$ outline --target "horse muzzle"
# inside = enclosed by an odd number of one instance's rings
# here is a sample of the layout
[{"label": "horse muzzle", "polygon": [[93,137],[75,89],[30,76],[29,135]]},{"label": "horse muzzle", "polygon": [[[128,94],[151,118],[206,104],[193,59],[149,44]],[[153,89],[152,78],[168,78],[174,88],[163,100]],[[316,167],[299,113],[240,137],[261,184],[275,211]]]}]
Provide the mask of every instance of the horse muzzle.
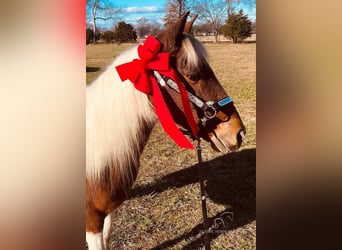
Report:
[{"label": "horse muzzle", "polygon": [[223,122],[219,124],[218,124],[216,128],[207,134],[213,148],[214,149],[223,153],[227,153],[229,152],[236,151],[241,145],[246,133],[246,130],[244,126],[240,123],[239,122],[240,126],[234,126],[228,122]]}]

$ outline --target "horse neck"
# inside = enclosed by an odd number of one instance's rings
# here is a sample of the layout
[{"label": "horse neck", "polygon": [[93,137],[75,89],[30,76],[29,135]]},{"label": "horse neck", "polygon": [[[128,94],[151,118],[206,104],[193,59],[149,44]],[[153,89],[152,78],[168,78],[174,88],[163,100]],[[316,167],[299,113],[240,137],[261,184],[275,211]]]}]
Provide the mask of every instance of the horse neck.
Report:
[{"label": "horse neck", "polygon": [[134,88],[133,84],[128,81],[122,83],[115,69],[116,65],[131,61],[135,58],[138,58],[136,47],[120,55],[92,84],[87,87],[86,93],[87,117],[86,115],[87,151],[87,177],[93,179],[100,178],[105,168],[111,165],[117,171],[125,172],[128,165],[132,164],[138,166],[138,159],[156,120],[154,110],[147,96]]}]

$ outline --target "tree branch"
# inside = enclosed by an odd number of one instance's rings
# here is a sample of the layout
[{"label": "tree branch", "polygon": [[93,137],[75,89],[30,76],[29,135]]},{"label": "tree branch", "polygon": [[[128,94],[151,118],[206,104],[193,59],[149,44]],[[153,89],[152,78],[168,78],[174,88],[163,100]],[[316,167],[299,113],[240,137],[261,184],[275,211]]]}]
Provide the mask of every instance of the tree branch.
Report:
[{"label": "tree branch", "polygon": [[94,18],[97,20],[98,19],[102,20],[106,20],[104,21],[109,20],[115,18],[113,16],[107,17],[102,17],[98,16]]}]

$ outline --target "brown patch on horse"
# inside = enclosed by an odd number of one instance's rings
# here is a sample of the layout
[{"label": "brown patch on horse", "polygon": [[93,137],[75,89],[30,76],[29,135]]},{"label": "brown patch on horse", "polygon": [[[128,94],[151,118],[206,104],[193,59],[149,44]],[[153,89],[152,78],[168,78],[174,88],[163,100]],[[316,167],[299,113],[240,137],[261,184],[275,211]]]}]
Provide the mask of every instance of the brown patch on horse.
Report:
[{"label": "brown patch on horse", "polygon": [[124,186],[120,183],[117,183],[114,187],[112,181],[113,178],[109,175],[109,171],[108,170],[99,183],[91,183],[86,180],[86,231],[95,233],[102,232],[104,220],[106,216],[115,210],[127,199],[129,191],[135,180],[137,175],[137,166],[127,166],[127,171],[131,171],[133,175],[131,181]]},{"label": "brown patch on horse", "polygon": [[105,217],[121,205],[127,198],[127,194],[126,190],[122,188],[119,184],[114,191],[109,178],[108,177],[100,183],[90,183],[86,180],[86,231],[95,233],[102,232]]},{"label": "brown patch on horse", "polygon": [[[115,168],[115,162],[113,161],[111,165],[108,165],[102,175],[100,180],[96,182],[86,180],[86,232],[98,233],[102,231],[105,217],[119,207],[127,198],[131,188],[137,176],[139,165],[139,160],[137,164],[136,162],[127,160],[126,165],[125,172],[120,172],[121,168]],[[153,126],[142,121],[140,125],[141,127],[139,136],[140,140],[139,144],[134,148],[136,157],[139,157],[149,136],[152,127]]]}]

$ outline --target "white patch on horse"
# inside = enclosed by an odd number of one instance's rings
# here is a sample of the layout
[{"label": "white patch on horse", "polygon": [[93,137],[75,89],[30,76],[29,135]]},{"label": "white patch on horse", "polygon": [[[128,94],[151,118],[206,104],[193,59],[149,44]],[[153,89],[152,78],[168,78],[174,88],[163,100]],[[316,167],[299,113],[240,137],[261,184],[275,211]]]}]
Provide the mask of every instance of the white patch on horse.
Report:
[{"label": "white patch on horse", "polygon": [[115,66],[131,61],[136,58],[139,58],[137,52],[137,47],[135,47],[123,53],[111,63],[103,73],[92,83],[86,89],[86,176],[88,181],[95,183],[99,181],[106,167],[110,166],[115,169],[114,178],[111,183],[119,183],[124,185],[133,176],[127,169],[127,164],[130,160],[137,164],[139,158],[135,150],[138,146],[141,140],[139,133],[145,124],[151,124],[156,120],[154,110],[146,94],[137,91],[129,80],[122,82],[117,73]]},{"label": "white patch on horse", "polygon": [[111,230],[112,213],[111,213],[107,215],[104,221],[103,232],[103,241],[105,248],[105,249],[109,249],[108,247],[110,234]]},{"label": "white patch on horse", "polygon": [[91,250],[101,250],[105,249],[103,244],[103,240],[102,233],[98,233],[94,234],[95,233],[86,232],[86,240],[88,245],[88,249]]}]

